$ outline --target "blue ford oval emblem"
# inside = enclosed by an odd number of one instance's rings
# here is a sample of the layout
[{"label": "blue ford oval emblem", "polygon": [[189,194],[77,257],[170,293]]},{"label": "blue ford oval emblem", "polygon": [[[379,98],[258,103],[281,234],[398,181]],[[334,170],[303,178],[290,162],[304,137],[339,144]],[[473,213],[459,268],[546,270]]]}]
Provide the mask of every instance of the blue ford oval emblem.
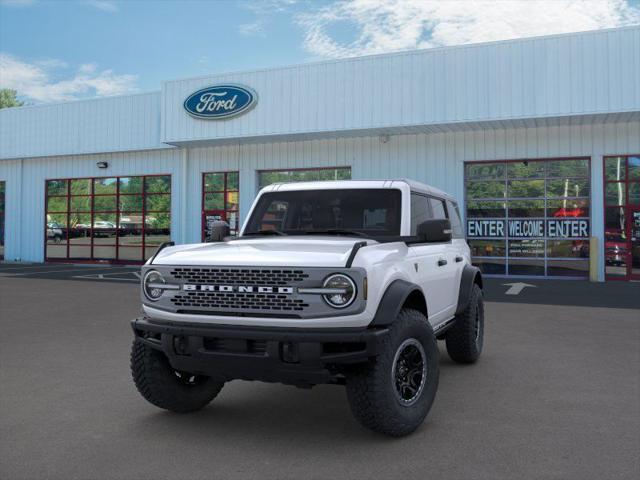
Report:
[{"label": "blue ford oval emblem", "polygon": [[184,102],[184,107],[187,112],[194,117],[206,119],[223,119],[238,115],[247,111],[255,105],[257,101],[257,95],[253,90],[247,87],[238,85],[227,84],[225,85],[216,85],[201,89],[190,95]]}]

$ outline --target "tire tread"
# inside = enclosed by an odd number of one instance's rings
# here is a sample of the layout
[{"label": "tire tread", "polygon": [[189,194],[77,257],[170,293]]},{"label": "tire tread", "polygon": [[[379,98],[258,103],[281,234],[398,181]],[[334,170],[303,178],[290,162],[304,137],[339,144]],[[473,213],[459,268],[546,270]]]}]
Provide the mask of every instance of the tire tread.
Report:
[{"label": "tire tread", "polygon": [[179,413],[185,413],[199,410],[212,401],[218,394],[224,385],[224,381],[210,378],[203,384],[193,387],[182,385],[172,378],[173,371],[165,355],[138,341],[133,341],[130,366],[135,386],[141,395],[150,403],[160,408]]}]

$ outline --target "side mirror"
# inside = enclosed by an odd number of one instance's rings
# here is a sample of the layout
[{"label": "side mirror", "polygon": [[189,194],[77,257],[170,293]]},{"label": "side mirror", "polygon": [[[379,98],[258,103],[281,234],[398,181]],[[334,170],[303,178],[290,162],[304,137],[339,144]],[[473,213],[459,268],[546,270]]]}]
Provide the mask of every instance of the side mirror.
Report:
[{"label": "side mirror", "polygon": [[205,241],[209,242],[220,242],[226,237],[230,235],[230,228],[227,222],[219,220],[218,221],[214,221],[209,224],[209,234]]},{"label": "side mirror", "polygon": [[437,243],[449,242],[452,238],[452,233],[450,221],[447,219],[435,219],[429,220],[423,222],[418,225],[416,235],[418,239],[416,243],[428,242]]}]

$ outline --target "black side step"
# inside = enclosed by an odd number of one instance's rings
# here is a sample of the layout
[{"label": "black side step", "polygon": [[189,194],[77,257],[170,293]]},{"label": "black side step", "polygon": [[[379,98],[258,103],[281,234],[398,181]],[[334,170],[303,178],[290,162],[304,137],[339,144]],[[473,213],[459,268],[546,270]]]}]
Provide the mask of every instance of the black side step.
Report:
[{"label": "black side step", "polygon": [[451,319],[437,326],[437,327],[434,331],[435,336],[439,339],[448,330],[455,324],[456,319],[455,317]]}]

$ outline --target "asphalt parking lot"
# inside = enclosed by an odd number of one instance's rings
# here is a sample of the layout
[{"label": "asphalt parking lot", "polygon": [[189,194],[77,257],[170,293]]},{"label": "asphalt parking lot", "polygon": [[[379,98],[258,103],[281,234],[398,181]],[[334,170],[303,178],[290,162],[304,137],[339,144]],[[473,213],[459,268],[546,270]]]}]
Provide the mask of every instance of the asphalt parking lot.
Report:
[{"label": "asphalt parking lot", "polygon": [[128,363],[131,334],[128,321],[139,313],[137,268],[0,264],[0,479],[214,479],[443,478],[450,479],[639,479],[640,473],[640,284],[525,281],[529,286],[509,285],[515,281],[494,279],[487,282],[486,332],[484,357],[474,366],[453,365],[442,348],[440,386],[433,409],[424,425],[412,436],[395,440],[365,431],[352,419],[342,387],[322,386],[307,390],[278,385],[232,381],[207,409],[187,416],[163,412],[143,401],[131,382]]}]

